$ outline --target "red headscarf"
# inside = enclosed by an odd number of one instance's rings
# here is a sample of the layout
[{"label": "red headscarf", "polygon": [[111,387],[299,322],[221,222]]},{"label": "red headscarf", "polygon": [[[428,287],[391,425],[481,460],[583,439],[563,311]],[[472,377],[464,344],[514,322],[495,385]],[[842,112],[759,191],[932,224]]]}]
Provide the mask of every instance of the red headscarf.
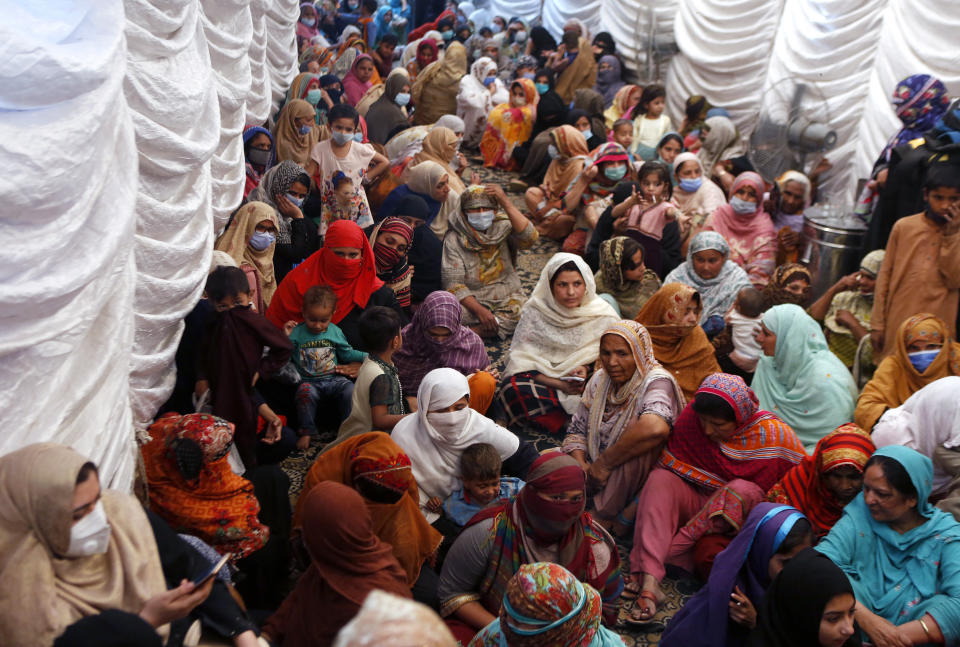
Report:
[{"label": "red headscarf", "polygon": [[[439,51],[435,40],[431,38],[424,38],[417,44],[416,59],[419,71],[422,70],[431,63],[437,60]],[[429,49],[429,53],[425,54],[422,50]]]},{"label": "red headscarf", "polygon": [[[310,286],[317,285],[329,286],[336,294],[338,299],[337,306],[332,318],[333,323],[338,323],[356,307],[365,308],[372,294],[385,285],[376,275],[375,259],[369,243],[359,226],[353,221],[339,220],[330,224],[327,230],[323,247],[287,274],[277,289],[266,314],[267,318],[280,328],[289,320],[302,321],[302,305],[303,295]],[[361,250],[361,259],[345,259],[333,253],[333,248],[356,248]]]},{"label": "red headscarf", "polygon": [[853,466],[862,474],[866,463],[874,452],[876,448],[869,434],[855,424],[847,423],[820,439],[813,455],[805,458],[801,463],[791,469],[768,493],[767,501],[791,505],[799,509],[809,520],[818,537],[825,536],[841,516],[843,505],[823,483],[823,476],[841,466]]}]

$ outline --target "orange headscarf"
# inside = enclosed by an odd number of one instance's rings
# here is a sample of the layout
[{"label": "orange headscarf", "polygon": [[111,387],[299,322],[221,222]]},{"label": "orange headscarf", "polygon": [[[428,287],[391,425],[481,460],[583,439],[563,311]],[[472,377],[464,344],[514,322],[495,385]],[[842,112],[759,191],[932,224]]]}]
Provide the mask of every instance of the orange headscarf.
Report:
[{"label": "orange headscarf", "polygon": [[547,193],[548,200],[560,199],[572,186],[579,178],[585,168],[589,155],[589,151],[586,140],[578,129],[568,125],[562,125],[550,132],[551,139],[559,154],[557,158],[552,160],[546,172],[543,185]]},{"label": "orange headscarf", "polygon": [[[912,394],[940,378],[953,375],[960,375],[960,345],[951,338],[947,324],[934,314],[920,313],[903,322],[896,333],[895,350],[880,363],[873,377],[865,386],[858,401],[854,416],[855,422],[866,430],[871,430],[884,412],[889,409],[901,406]],[[942,343],[943,347],[938,355],[922,374],[917,371],[909,360],[907,347],[917,340]]]},{"label": "orange headscarf", "polygon": [[[338,220],[330,224],[325,235],[324,246],[287,274],[277,289],[266,313],[267,318],[280,328],[289,320],[302,321],[302,299],[307,289],[315,285],[329,286],[337,295],[337,305],[332,318],[333,323],[338,323],[356,307],[365,308],[372,294],[384,286],[383,281],[377,278],[375,260],[371,246],[363,232],[355,222],[347,220]],[[345,259],[333,253],[334,248],[352,248],[361,250],[361,259]]]},{"label": "orange headscarf", "polygon": [[[424,562],[433,557],[442,540],[442,535],[429,525],[419,508],[419,490],[412,474],[409,456],[384,432],[370,432],[349,438],[319,456],[307,474],[293,517],[294,530],[301,527],[307,493],[320,482],[332,481],[350,486],[362,493],[372,519],[374,533],[384,542],[391,545],[395,556],[406,573],[411,587],[417,579]],[[399,498],[393,503],[379,503],[367,497],[382,492],[388,498]]]},{"label": "orange headscarf", "polygon": [[649,331],[654,347],[655,357],[676,379],[688,401],[692,399],[704,378],[721,370],[715,356],[714,349],[700,325],[682,326],[681,322],[688,307],[692,301],[697,307],[696,321],[699,321],[702,306],[699,293],[692,287],[678,283],[670,283],[659,289],[642,308],[635,319]]},{"label": "orange headscarf", "polygon": [[269,529],[258,521],[259,506],[252,483],[233,472],[228,463],[227,453],[233,440],[234,424],[211,415],[198,413],[181,416],[176,413],[168,413],[158,419],[148,430],[152,440],[141,448],[149,491],[150,508],[169,523],[174,530],[197,536],[223,554],[231,552],[234,560],[245,557],[263,547],[269,538]]}]

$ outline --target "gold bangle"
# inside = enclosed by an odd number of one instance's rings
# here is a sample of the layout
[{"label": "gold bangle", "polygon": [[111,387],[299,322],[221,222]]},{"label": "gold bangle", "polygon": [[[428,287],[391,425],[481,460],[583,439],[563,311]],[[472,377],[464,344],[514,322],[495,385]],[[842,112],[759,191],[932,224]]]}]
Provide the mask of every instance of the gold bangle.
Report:
[{"label": "gold bangle", "polygon": [[929,639],[931,638],[929,630],[923,618],[922,617],[919,621],[919,622],[927,637]]}]

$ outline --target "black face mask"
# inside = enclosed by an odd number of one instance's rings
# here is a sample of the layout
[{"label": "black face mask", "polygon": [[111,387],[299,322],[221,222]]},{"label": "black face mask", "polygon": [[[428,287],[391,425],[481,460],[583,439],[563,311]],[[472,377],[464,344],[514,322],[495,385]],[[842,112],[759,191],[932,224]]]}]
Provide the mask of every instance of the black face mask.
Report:
[{"label": "black face mask", "polygon": [[253,148],[251,148],[247,156],[250,163],[256,166],[265,167],[269,162],[272,154],[270,150],[264,150]]},{"label": "black face mask", "polygon": [[337,88],[325,88],[326,91],[334,105],[338,104],[342,95],[342,91]]}]

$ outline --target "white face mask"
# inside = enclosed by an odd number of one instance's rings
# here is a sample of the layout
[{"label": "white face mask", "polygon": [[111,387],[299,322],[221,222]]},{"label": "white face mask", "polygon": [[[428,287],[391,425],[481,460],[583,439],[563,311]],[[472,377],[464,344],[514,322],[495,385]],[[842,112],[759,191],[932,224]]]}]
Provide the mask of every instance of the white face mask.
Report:
[{"label": "white face mask", "polygon": [[457,411],[428,413],[427,420],[440,436],[452,438],[458,436],[468,421],[470,413],[469,407]]},{"label": "white face mask", "polygon": [[98,501],[91,512],[72,525],[70,535],[70,542],[65,557],[76,558],[106,553],[108,549],[111,529],[106,516],[102,501]]},{"label": "white face mask", "polygon": [[467,212],[467,219],[471,226],[480,231],[486,231],[491,225],[495,216],[494,210],[485,210],[478,212]]}]

